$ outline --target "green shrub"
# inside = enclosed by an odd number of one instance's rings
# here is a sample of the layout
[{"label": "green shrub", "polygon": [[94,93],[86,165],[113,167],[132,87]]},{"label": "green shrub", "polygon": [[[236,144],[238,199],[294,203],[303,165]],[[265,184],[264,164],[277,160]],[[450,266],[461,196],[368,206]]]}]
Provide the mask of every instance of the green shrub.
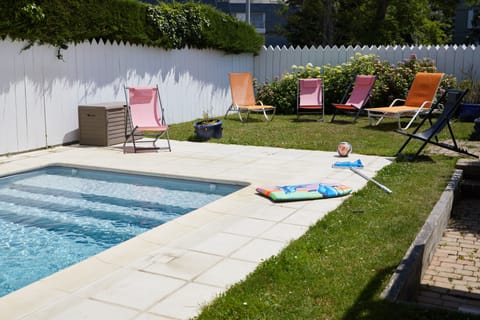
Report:
[{"label": "green shrub", "polygon": [[276,79],[271,83],[265,83],[260,85],[254,81],[254,85],[257,90],[257,99],[268,105],[272,105],[276,107],[276,112],[280,114],[292,114],[295,112],[297,92],[297,78],[290,78],[285,76],[281,79]]},{"label": "green shrub", "polygon": [[160,47],[166,49],[181,48],[216,49],[229,53],[248,52],[257,54],[263,44],[263,37],[256,33],[254,27],[231,16],[221,12],[210,6],[194,3],[161,3],[156,6],[148,5],[135,0],[2,0],[0,4],[0,37],[4,39],[8,36],[14,40],[26,40],[32,43],[45,43],[64,48],[67,43],[75,43],[94,40],[108,42],[125,42]]},{"label": "green shrub", "polygon": [[[358,53],[349,62],[335,66],[327,65],[320,67],[308,63],[305,67],[292,65],[292,72],[286,73],[279,78],[270,83],[256,84],[257,92],[257,98],[267,104],[277,106],[277,112],[281,114],[294,114],[296,110],[296,97],[299,78],[314,78],[321,77],[324,81],[324,91],[326,112],[330,112],[332,103],[341,101],[347,89],[357,74],[376,75],[377,79],[373,89],[370,104],[374,106],[385,106],[389,104],[396,98],[401,98],[405,97],[417,72],[437,72],[434,62],[429,59],[418,60],[414,54],[406,60],[393,65],[386,61],[381,61],[374,55],[362,55]],[[456,77],[445,75],[440,86],[439,95],[446,89],[456,87]]]}]

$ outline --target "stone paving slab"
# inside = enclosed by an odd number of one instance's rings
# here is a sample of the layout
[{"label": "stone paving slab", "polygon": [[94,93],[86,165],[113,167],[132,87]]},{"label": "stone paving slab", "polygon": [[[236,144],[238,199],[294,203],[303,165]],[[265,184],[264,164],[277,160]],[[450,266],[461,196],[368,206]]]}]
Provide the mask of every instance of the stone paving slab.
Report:
[{"label": "stone paving slab", "polygon": [[[53,164],[63,164],[83,167],[145,173],[164,176],[189,177],[200,180],[228,182],[244,185],[243,189],[151,230],[73,266],[0,298],[0,319],[21,320],[133,319],[138,320],[187,319],[196,315],[200,307],[235,283],[243,279],[262,261],[278,253],[291,241],[301,236],[308,228],[340,205],[347,197],[283,203],[275,203],[255,193],[256,186],[322,182],[339,182],[349,185],[356,191],[364,187],[368,181],[349,170],[331,168],[333,163],[340,160],[335,152],[327,152],[260,147],[172,141],[172,152],[146,152],[134,154],[124,154],[119,146],[105,147],[71,146],[54,148],[10,156],[0,157],[0,176]],[[377,172],[392,161],[383,157],[351,154],[349,160],[361,159],[365,166],[362,172],[373,178]]]}]

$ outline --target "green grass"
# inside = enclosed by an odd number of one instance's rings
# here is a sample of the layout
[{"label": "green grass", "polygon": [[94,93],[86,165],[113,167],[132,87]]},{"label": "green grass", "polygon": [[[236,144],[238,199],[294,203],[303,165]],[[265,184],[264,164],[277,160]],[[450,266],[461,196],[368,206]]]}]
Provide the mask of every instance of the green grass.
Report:
[{"label": "green grass", "polygon": [[[337,209],[309,229],[305,235],[292,243],[278,255],[264,262],[244,281],[230,288],[226,293],[204,308],[198,319],[475,319],[471,315],[428,309],[406,304],[396,304],[380,299],[379,295],[415,237],[451,177],[457,158],[438,155],[424,155],[416,162],[396,161],[379,172],[375,179],[393,190],[393,195],[387,194],[371,183],[348,199]],[[296,122],[294,116],[276,116],[272,122],[261,121],[259,117],[248,123],[241,123],[233,117],[224,121],[223,139],[212,139],[205,143],[222,143],[333,151],[341,140],[351,142],[355,152],[374,155],[393,156],[407,138],[392,131],[396,126],[396,122],[388,120],[378,127],[369,127],[367,119],[361,118],[357,124],[304,121]],[[192,122],[173,125],[170,134],[173,139],[195,141]],[[469,139],[473,131],[473,123],[454,122],[453,126],[457,139]],[[419,144],[412,144],[408,151],[415,151]]]},{"label": "green grass", "polygon": [[[266,146],[314,150],[332,151],[336,150],[337,144],[342,141],[349,141],[352,145],[355,152],[363,154],[389,156],[394,156],[406,138],[392,131],[398,128],[397,123],[392,119],[386,119],[378,126],[369,126],[366,118],[360,118],[354,126],[350,121],[354,118],[337,116],[338,121],[331,123],[328,114],[325,122],[309,121],[315,118],[300,118],[300,121],[296,121],[296,116],[275,116],[273,122],[266,122],[258,115],[252,115],[250,121],[242,124],[233,113],[227,120],[223,119],[223,139],[212,139],[203,143],[217,143]],[[180,140],[198,141],[195,136],[192,122],[171,125],[170,133],[171,139]],[[454,131],[457,139],[469,139],[473,132],[473,123],[454,122]],[[419,144],[414,142],[408,150],[415,151]],[[444,130],[442,137],[448,137],[448,131]]]}]

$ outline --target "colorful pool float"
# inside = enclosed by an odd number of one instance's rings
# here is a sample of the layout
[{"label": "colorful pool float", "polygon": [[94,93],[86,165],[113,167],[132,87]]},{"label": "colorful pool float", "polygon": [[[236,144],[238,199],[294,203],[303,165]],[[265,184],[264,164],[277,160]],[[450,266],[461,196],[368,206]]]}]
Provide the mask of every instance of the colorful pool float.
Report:
[{"label": "colorful pool float", "polygon": [[287,201],[304,200],[319,199],[335,197],[344,196],[352,192],[352,188],[343,184],[333,183],[311,183],[307,184],[303,184],[279,186],[263,187],[257,187],[256,191],[262,195],[267,197],[274,201]]}]

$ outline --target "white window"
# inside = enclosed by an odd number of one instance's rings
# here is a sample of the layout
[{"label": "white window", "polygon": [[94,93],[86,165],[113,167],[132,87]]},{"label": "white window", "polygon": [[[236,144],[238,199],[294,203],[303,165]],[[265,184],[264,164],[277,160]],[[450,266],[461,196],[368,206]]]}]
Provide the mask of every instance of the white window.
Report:
[{"label": "white window", "polygon": [[470,29],[476,28],[480,28],[480,9],[476,8],[477,9],[472,9],[468,10],[467,21],[467,28]]},{"label": "white window", "polygon": [[[259,12],[251,12],[250,17],[250,21],[251,25],[253,25],[258,33],[263,34],[266,32],[265,29],[265,13]],[[235,15],[238,20],[242,21],[246,21],[246,13],[244,12],[237,12]]]}]

